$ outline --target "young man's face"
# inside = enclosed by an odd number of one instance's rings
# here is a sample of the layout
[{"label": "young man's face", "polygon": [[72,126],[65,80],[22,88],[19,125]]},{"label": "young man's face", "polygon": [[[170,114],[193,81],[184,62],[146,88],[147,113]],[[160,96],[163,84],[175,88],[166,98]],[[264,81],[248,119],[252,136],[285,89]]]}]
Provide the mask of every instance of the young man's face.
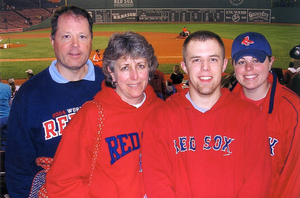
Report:
[{"label": "young man's face", "polygon": [[243,87],[245,91],[256,90],[262,89],[263,88],[267,86],[267,81],[268,75],[274,60],[273,56],[270,62],[268,57],[266,57],[265,61],[262,63],[258,61],[255,57],[249,56],[244,56],[235,63],[235,61],[233,61],[234,68],[237,80]]},{"label": "young man's face", "polygon": [[199,96],[209,96],[217,94],[220,94],[221,82],[222,74],[225,70],[227,65],[228,60],[223,58],[223,54],[222,49],[219,43],[214,39],[210,40],[202,41],[195,40],[191,40],[187,47],[186,54],[186,62],[181,62],[182,69],[189,75],[189,83],[190,93],[192,94],[194,93]]}]

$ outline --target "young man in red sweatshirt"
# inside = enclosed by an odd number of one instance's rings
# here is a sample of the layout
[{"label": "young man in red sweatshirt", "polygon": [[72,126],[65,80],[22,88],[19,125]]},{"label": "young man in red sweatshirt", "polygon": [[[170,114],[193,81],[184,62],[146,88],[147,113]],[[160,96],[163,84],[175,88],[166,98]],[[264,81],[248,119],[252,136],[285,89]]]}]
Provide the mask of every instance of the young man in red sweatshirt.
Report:
[{"label": "young man in red sweatshirt", "polygon": [[142,153],[142,166],[144,174],[145,190],[148,198],[199,197],[266,197],[270,188],[271,168],[267,133],[266,119],[255,105],[244,101],[227,89],[221,89],[221,78],[228,61],[225,57],[224,45],[220,37],[211,31],[198,31],[190,35],[183,44],[183,61],[180,66],[189,76],[189,89],[173,95],[161,107],[154,110],[149,116],[145,124],[144,137]]}]

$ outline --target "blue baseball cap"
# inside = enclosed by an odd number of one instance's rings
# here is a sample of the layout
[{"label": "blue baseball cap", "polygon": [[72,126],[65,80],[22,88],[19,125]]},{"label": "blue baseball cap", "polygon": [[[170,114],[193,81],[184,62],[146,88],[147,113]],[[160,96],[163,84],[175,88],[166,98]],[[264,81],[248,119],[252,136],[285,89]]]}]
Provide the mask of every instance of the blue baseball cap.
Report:
[{"label": "blue baseball cap", "polygon": [[231,53],[232,59],[233,60],[234,60],[236,65],[238,60],[244,56],[251,56],[256,58],[259,62],[263,63],[265,60],[267,56],[272,56],[272,51],[269,43],[265,37],[262,34],[254,32],[246,32],[236,37],[232,45]]}]

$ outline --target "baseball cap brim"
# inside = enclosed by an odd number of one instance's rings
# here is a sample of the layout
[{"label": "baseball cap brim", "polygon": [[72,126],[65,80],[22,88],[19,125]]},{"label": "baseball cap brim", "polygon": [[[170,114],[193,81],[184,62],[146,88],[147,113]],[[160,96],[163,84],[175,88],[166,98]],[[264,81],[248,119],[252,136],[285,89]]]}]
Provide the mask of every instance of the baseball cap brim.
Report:
[{"label": "baseball cap brim", "polygon": [[266,52],[260,50],[254,49],[244,49],[246,50],[242,50],[237,52],[232,56],[234,57],[232,57],[235,62],[236,65],[239,59],[240,60],[242,57],[247,56],[251,56],[255,58],[260,62],[263,63],[268,55]]}]

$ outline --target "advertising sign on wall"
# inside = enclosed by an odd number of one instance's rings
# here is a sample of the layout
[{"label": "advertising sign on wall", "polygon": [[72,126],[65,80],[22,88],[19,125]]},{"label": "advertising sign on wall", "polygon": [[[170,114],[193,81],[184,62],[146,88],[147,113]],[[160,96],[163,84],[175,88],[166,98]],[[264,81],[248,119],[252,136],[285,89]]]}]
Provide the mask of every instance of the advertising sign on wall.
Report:
[{"label": "advertising sign on wall", "polygon": [[226,8],[225,15],[225,22],[247,22],[247,10],[227,10]]},{"label": "advertising sign on wall", "polygon": [[271,10],[248,10],[248,22],[271,22]]},{"label": "advertising sign on wall", "polygon": [[136,22],[137,20],[137,13],[135,9],[133,10],[112,10],[112,22]]}]

